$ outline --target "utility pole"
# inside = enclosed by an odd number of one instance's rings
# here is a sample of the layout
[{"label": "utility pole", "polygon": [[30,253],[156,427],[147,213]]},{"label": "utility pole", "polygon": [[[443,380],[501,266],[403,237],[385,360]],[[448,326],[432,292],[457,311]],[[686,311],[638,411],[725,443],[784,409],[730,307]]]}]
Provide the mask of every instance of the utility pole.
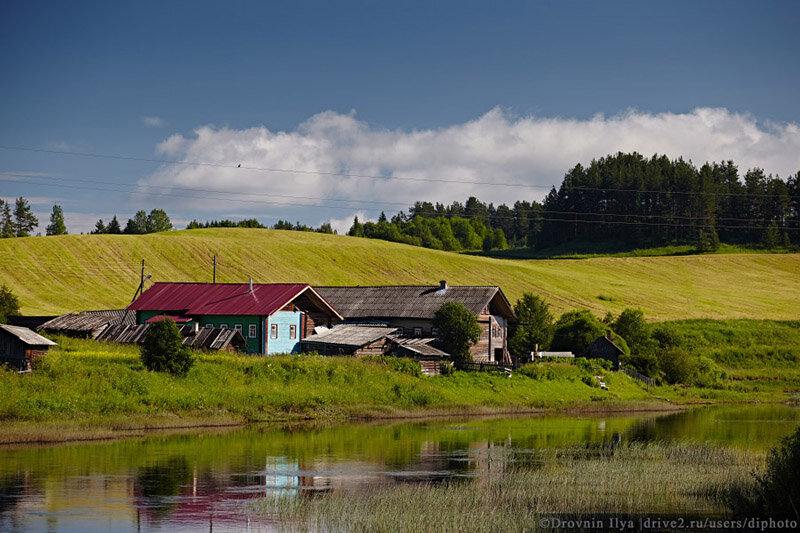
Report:
[{"label": "utility pole", "polygon": [[216,259],[216,255],[214,255],[213,258],[213,282],[215,285],[216,281],[216,263],[217,265]]},{"label": "utility pole", "polygon": [[145,265],[145,261],[146,260],[142,259],[141,277],[139,289],[140,294],[143,289],[144,279]]}]

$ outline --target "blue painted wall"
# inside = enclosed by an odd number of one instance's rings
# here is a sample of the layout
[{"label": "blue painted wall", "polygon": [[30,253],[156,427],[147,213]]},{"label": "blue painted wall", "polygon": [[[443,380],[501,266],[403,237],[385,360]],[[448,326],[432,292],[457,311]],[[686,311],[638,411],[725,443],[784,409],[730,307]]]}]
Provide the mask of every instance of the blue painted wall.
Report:
[{"label": "blue painted wall", "polygon": [[[298,311],[281,311],[275,313],[269,317],[266,330],[267,348],[267,354],[292,353],[299,353],[302,327],[302,319],[303,313]],[[278,329],[278,338],[271,338],[272,324],[276,324]],[[296,326],[296,339],[290,339],[290,325]]]}]

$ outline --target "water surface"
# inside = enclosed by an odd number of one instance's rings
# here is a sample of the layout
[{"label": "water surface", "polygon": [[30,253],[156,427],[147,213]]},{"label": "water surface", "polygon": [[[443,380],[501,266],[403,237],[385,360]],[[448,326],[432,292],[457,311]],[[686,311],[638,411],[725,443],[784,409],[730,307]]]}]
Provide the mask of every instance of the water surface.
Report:
[{"label": "water surface", "polygon": [[715,407],[665,414],[555,416],[433,420],[343,425],[332,427],[247,427],[228,431],[175,436],[153,435],[142,438],[105,443],[34,447],[0,447],[0,531],[91,531],[272,529],[277,525],[252,512],[251,502],[257,498],[278,494],[312,497],[334,490],[363,490],[378,485],[474,479],[489,471],[516,463],[516,467],[534,467],[545,449],[639,441],[706,442],[741,448],[767,449],[800,424],[800,409],[772,405],[751,407]]}]

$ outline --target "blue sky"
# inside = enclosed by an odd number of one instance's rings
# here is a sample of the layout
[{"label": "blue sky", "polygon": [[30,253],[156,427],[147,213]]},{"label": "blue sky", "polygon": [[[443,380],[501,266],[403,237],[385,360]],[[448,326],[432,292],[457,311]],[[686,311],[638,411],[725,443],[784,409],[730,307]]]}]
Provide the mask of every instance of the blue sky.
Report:
[{"label": "blue sky", "polygon": [[[621,150],[684,156],[695,161],[734,159],[743,170],[757,165],[783,177],[800,170],[800,60],[800,3],[796,2],[471,2],[22,2],[0,1],[0,198],[30,197],[44,227],[53,202],[63,205],[71,233],[90,230],[97,218],[129,218],[136,209],[165,208],[178,226],[196,219],[255,217],[270,224],[280,217],[316,225],[330,219],[343,228],[356,212],[367,218],[398,211],[418,199],[462,202],[469,194],[494,203],[540,198],[572,165]],[[143,159],[217,165],[170,164]],[[80,156],[75,153],[116,156],[112,158]]]}]

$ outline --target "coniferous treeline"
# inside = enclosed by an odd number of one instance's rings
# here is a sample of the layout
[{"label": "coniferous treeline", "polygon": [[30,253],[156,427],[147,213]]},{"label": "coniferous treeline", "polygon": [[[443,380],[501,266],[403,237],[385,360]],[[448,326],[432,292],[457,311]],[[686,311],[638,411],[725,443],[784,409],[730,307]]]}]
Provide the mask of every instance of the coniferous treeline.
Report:
[{"label": "coniferous treeline", "polygon": [[586,168],[579,164],[567,172],[558,190],[554,187],[542,202],[517,201],[514,206],[486,204],[471,196],[464,205],[455,201],[450,206],[421,202],[387,220],[383,212],[377,223],[354,221],[348,235],[376,238],[433,248],[449,250],[501,249],[507,246],[542,249],[573,241],[617,241],[644,247],[671,244],[691,244],[702,250],[715,250],[720,242],[755,245],[774,248],[800,244],[800,172],[785,181],[756,169],[748,170],[742,178],[733,162],[705,164],[699,169],[681,158],[673,160],[657,155],[647,159],[637,153],[619,154],[592,161]]},{"label": "coniferous treeline", "polygon": [[[267,229],[270,227],[260,223],[256,218],[237,221],[227,219],[207,221],[203,223],[193,220],[187,225],[187,229],[216,228],[254,228]],[[319,228],[316,228],[302,224],[298,221],[296,225],[282,219],[272,226],[272,229],[300,231],[323,233],[332,234],[337,233],[333,229],[330,223],[322,223]]]}]

